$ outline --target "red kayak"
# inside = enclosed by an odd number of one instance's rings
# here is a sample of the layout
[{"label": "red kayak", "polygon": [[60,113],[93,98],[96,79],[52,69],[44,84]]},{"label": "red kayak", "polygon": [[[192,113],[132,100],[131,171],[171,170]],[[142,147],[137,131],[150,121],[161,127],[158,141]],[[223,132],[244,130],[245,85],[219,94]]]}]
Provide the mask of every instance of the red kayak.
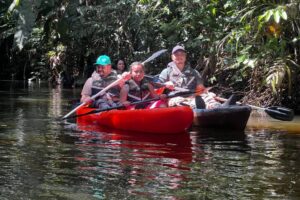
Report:
[{"label": "red kayak", "polygon": [[[126,110],[112,110],[104,112],[82,116],[77,118],[77,124],[80,126],[98,125],[104,127],[127,131],[140,132],[147,133],[166,134],[170,134],[181,133],[187,130],[191,125],[193,121],[193,112],[191,108],[183,106],[177,107],[160,108],[148,109]],[[94,110],[94,108],[83,107],[77,110],[77,116]]]}]

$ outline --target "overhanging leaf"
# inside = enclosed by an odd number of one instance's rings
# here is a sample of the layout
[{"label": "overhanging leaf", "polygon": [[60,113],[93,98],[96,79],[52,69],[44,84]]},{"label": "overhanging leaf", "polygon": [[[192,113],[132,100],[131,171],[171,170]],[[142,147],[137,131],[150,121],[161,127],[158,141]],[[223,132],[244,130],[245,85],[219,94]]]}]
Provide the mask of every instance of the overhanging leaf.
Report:
[{"label": "overhanging leaf", "polygon": [[8,9],[8,13],[10,13],[19,5],[20,1],[21,0],[14,0],[12,4],[10,5]]},{"label": "overhanging leaf", "polygon": [[242,63],[249,57],[245,54],[242,55],[238,57],[237,58],[238,63]]},{"label": "overhanging leaf", "polygon": [[286,70],[288,77],[288,95],[291,96],[292,86],[292,76],[290,68],[286,65],[285,68],[286,66]]},{"label": "overhanging leaf", "polygon": [[278,10],[276,10],[274,14],[274,19],[276,23],[279,23],[280,21],[280,11]]},{"label": "overhanging leaf", "polygon": [[266,12],[265,20],[267,23],[270,19],[273,13],[273,10],[269,10],[267,11]]},{"label": "overhanging leaf", "polygon": [[286,11],[282,9],[280,13],[280,16],[285,20],[287,20],[288,16],[287,18],[287,14]]},{"label": "overhanging leaf", "polygon": [[25,41],[28,37],[28,35],[22,30],[18,30],[14,35],[15,45],[21,50],[23,49]]},{"label": "overhanging leaf", "polygon": [[[18,8],[19,14],[18,27],[16,32],[14,36],[14,45],[18,47],[20,51],[21,50],[22,50],[26,42],[29,37],[32,30],[35,24],[36,14],[34,13],[37,13],[33,11],[32,4],[30,1],[23,1]],[[37,8],[42,0],[39,0],[35,1]]]}]

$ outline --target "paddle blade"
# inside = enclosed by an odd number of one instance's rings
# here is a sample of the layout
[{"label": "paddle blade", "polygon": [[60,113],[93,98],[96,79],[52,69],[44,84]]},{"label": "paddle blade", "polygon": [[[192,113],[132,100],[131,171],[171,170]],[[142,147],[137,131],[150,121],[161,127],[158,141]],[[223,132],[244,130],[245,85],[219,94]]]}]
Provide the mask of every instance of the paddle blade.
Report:
[{"label": "paddle blade", "polygon": [[144,64],[151,61],[156,58],[162,54],[167,51],[167,49],[164,49],[160,50],[156,52],[151,56],[149,58],[142,62]]},{"label": "paddle blade", "polygon": [[272,106],[273,107],[269,107],[265,109],[265,111],[267,114],[275,119],[281,120],[284,121],[292,121],[294,117],[294,111],[290,109],[282,107]]}]

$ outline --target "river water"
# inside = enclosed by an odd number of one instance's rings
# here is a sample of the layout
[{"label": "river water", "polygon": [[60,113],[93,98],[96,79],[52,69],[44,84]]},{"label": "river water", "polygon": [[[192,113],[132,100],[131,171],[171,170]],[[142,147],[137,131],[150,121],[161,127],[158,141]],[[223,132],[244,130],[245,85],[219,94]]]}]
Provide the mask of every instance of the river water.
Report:
[{"label": "river water", "polygon": [[83,131],[77,128],[75,123],[71,121],[62,121],[58,118],[69,112],[72,104],[79,96],[80,91],[75,89],[52,89],[45,83],[31,83],[0,81],[0,200],[24,199],[158,199],[300,199],[300,118],[296,117],[293,122],[279,122],[261,114],[251,118],[245,131],[240,133],[225,131],[218,131],[194,129],[186,133],[170,136],[160,136],[114,132]]}]

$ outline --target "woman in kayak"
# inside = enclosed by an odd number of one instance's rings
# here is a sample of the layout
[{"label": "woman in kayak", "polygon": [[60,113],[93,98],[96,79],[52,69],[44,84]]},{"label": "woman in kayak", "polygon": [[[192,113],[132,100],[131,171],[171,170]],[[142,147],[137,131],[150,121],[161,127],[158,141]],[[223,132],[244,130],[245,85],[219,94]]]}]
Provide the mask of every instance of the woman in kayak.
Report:
[{"label": "woman in kayak", "polygon": [[134,62],[130,65],[130,69],[131,79],[125,83],[120,92],[120,102],[124,105],[128,105],[132,102],[141,101],[152,98],[159,97],[161,98],[161,100],[151,103],[143,104],[139,104],[134,108],[143,108],[166,107],[166,105],[165,101],[166,95],[160,95],[160,96],[155,93],[154,88],[144,77],[145,73],[143,64],[140,62]]}]

